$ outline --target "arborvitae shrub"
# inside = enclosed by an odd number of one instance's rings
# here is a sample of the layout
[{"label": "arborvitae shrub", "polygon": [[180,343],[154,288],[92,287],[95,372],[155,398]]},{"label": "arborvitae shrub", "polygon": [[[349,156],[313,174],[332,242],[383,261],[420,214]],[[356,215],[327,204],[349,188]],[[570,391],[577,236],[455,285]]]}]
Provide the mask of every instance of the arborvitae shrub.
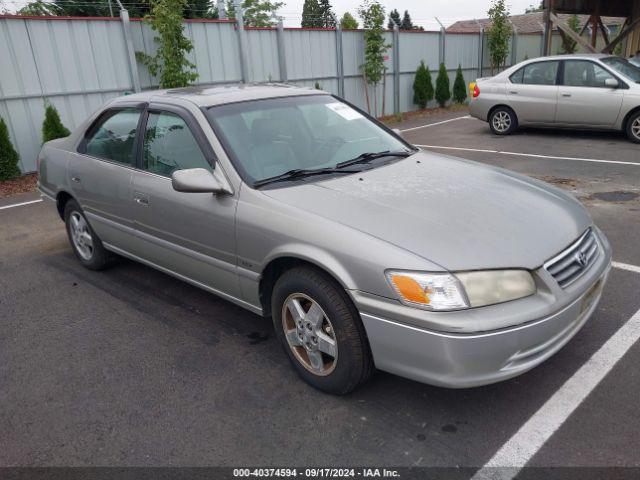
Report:
[{"label": "arborvitae shrub", "polygon": [[19,157],[11,142],[7,126],[3,119],[0,116],[0,180],[5,180],[18,177],[21,173],[18,167]]},{"label": "arborvitae shrub", "polygon": [[429,101],[433,99],[434,93],[430,72],[422,60],[416,72],[413,88],[414,94],[413,102],[422,109],[426,108]]},{"label": "arborvitae shrub", "polygon": [[438,103],[441,107],[444,107],[449,99],[451,98],[450,85],[449,79],[446,68],[444,63],[441,63],[436,81],[435,98]]},{"label": "arborvitae shrub", "polygon": [[42,128],[43,143],[54,139],[66,137],[70,135],[70,131],[63,125],[57,110],[52,104],[47,104],[45,112],[45,117]]},{"label": "arborvitae shrub", "polygon": [[465,102],[467,98],[467,89],[464,78],[460,64],[457,70],[453,88],[453,98],[456,103],[461,104]]}]

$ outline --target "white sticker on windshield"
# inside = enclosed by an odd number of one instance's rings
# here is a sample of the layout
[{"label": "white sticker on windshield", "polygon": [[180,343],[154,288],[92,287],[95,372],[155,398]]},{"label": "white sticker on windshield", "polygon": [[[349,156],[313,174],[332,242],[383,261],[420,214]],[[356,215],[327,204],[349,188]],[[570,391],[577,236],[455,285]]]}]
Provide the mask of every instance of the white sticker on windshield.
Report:
[{"label": "white sticker on windshield", "polygon": [[353,120],[363,118],[361,114],[347,105],[339,102],[334,103],[326,104],[327,108],[332,110],[347,120]]}]

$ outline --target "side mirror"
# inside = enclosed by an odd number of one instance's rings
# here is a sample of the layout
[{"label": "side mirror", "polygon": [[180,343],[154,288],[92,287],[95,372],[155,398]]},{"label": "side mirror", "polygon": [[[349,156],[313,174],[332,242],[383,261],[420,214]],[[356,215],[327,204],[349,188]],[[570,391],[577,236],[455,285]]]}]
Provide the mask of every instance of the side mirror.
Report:
[{"label": "side mirror", "polygon": [[605,82],[605,86],[611,88],[619,88],[620,84],[619,81],[613,78],[606,78],[604,84]]},{"label": "side mirror", "polygon": [[392,130],[396,135],[401,136],[402,136],[402,133],[400,129],[396,128],[392,129]]},{"label": "side mirror", "polygon": [[231,188],[226,180],[221,173],[217,174],[202,168],[194,168],[174,171],[172,175],[172,185],[173,189],[179,192],[190,193],[213,193],[215,194],[232,193]]}]

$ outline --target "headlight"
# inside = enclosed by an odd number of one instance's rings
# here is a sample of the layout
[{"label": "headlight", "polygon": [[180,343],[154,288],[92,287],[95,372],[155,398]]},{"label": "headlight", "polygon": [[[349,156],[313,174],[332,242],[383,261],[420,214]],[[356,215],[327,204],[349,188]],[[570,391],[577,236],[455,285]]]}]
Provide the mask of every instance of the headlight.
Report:
[{"label": "headlight", "polygon": [[387,277],[391,285],[398,295],[402,303],[415,307],[438,311],[454,310],[491,305],[521,298],[534,294],[536,290],[534,281],[530,273],[525,270],[495,270],[488,271],[459,272],[454,275],[446,273],[427,273],[400,271],[387,271]]}]

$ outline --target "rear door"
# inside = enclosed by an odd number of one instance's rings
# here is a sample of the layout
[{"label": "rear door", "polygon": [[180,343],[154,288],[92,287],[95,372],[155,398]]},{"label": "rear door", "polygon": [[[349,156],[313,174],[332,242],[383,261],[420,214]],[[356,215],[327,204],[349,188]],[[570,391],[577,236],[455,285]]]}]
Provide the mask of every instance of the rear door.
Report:
[{"label": "rear door", "polygon": [[240,297],[239,286],[236,270],[235,237],[235,221],[236,199],[234,195],[216,195],[209,193],[187,193],[175,191],[172,187],[171,174],[178,169],[203,168],[212,171],[216,166],[213,150],[193,115],[184,108],[173,105],[150,104],[144,119],[139,152],[138,168],[133,175],[133,189],[135,226],[141,243],[141,256],[157,266],[213,289],[223,296]]},{"label": "rear door", "polygon": [[515,111],[520,123],[532,123],[549,124],[555,122],[558,97],[558,78],[560,62],[556,60],[548,60],[527,64],[510,76],[507,86],[507,95],[510,105]]},{"label": "rear door", "polygon": [[619,117],[624,95],[624,90],[620,88],[615,88],[605,85],[606,79],[613,79],[617,81],[616,77],[601,66],[589,60],[565,60],[563,70],[564,72],[560,88],[557,115],[557,123],[568,125],[579,125],[601,127],[610,127],[614,125]]},{"label": "rear door", "polygon": [[88,218],[89,222],[103,242],[127,250],[132,250],[135,242],[132,213],[132,181],[134,169],[137,140],[137,133],[144,106],[139,104],[131,104],[110,108],[103,112],[87,131],[80,143],[76,153],[70,156],[68,167],[69,183],[72,187],[73,194],[80,204]]}]

